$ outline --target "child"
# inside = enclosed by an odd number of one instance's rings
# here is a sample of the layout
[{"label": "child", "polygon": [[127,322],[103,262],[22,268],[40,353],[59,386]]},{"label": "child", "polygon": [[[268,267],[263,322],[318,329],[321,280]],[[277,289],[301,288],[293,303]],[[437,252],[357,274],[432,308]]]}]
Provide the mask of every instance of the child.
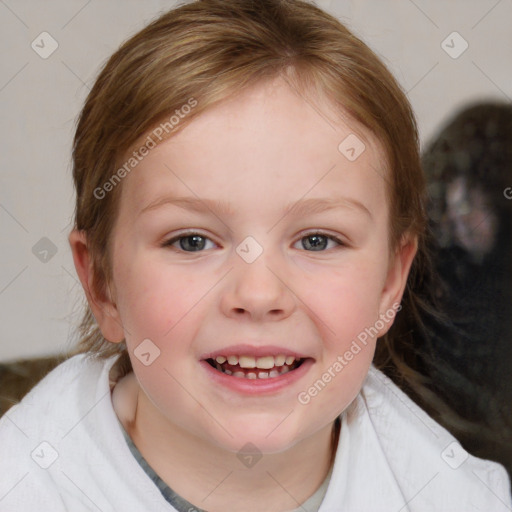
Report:
[{"label": "child", "polygon": [[336,20],[309,3],[298,1],[205,0],[191,3],[165,14],[123,45],[106,64],[88,98],[78,124],[74,147],[74,176],[77,193],[76,225],[69,238],[77,272],[91,306],[83,320],[81,351],[52,372],[0,421],[1,458],[0,511],[109,511],[358,511],[509,510],[512,504],[507,474],[500,465],[473,457],[377,368],[392,368],[406,388],[422,387],[409,365],[413,338],[401,318],[414,319],[419,306],[413,290],[404,291],[413,260],[417,273],[424,258],[424,182],[419,162],[415,123],[408,102],[390,74],[372,52]]}]

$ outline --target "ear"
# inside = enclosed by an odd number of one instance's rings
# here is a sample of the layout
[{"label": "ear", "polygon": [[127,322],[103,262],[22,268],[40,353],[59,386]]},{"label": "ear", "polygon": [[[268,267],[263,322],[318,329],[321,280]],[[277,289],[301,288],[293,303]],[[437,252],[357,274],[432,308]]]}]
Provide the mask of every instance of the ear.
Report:
[{"label": "ear", "polygon": [[116,343],[123,341],[124,337],[124,332],[117,307],[111,297],[110,291],[102,293],[94,289],[93,280],[93,270],[92,259],[88,249],[86,235],[84,231],[74,230],[69,234],[69,239],[75,267],[89,304],[102,333],[103,337],[109,341]]},{"label": "ear", "polygon": [[[418,248],[418,241],[416,236],[405,235],[401,241],[399,246],[395,252],[391,257],[384,287],[382,291],[379,315],[386,314],[389,310],[396,312],[400,309],[397,309],[401,301],[405,288],[410,269]],[[384,328],[378,334],[379,337],[383,336],[393,324],[393,320],[385,322]]]}]

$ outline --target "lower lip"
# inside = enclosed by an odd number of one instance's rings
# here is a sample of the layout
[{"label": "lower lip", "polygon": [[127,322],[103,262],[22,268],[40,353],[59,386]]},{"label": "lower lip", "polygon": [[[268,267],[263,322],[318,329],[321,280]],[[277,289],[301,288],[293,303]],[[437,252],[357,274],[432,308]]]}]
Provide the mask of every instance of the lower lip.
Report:
[{"label": "lower lip", "polygon": [[312,359],[308,358],[297,368],[282,375],[276,377],[264,379],[249,379],[241,377],[236,377],[225,374],[215,369],[206,361],[200,361],[200,365],[205,369],[209,377],[215,382],[234,391],[248,395],[258,395],[275,393],[293,384],[300,379],[304,377],[314,363]]}]

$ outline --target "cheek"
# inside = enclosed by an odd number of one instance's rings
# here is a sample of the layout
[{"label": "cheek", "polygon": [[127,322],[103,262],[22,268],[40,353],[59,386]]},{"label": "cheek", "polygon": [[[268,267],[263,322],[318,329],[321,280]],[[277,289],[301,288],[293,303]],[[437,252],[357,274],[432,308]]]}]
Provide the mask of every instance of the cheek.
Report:
[{"label": "cheek", "polygon": [[144,262],[135,259],[125,266],[119,266],[116,287],[119,291],[119,298],[118,305],[122,321],[127,331],[127,342],[132,338],[132,343],[136,343],[145,338],[155,339],[155,343],[163,343],[168,337],[172,337],[176,326],[186,317],[194,314],[194,309],[212,286],[208,279],[201,275],[183,271],[171,271],[166,265]]},{"label": "cheek", "polygon": [[[193,370],[193,358],[190,358],[191,344],[200,325],[196,317],[204,313],[205,300],[201,300],[211,286],[203,276],[177,271],[170,271],[168,266],[144,262],[134,259],[124,273],[120,268],[118,278],[123,282],[120,309],[121,319],[126,328],[126,342],[134,370],[141,385],[147,394],[162,412],[171,396],[173,405],[177,405],[183,392],[178,382],[185,382]],[[143,354],[149,354],[145,360]]]},{"label": "cheek", "polygon": [[357,395],[361,388],[374,356],[377,339],[375,325],[379,317],[379,289],[371,279],[366,280],[363,275],[350,273],[339,275],[334,279],[331,272],[331,278],[321,290],[319,289],[309,297],[309,301],[315,314],[309,316],[315,319],[316,325],[322,339],[323,349],[319,358],[317,372],[308,384],[308,388],[303,389],[298,401],[301,407],[313,404],[316,416],[333,419],[341,411],[345,410]]},{"label": "cheek", "polygon": [[321,272],[317,272],[314,278],[302,283],[297,294],[304,302],[312,313],[311,318],[315,320],[322,335],[326,349],[341,350],[362,332],[366,328],[372,326],[379,317],[379,307],[383,283],[383,266],[368,259],[353,257],[351,261],[342,267],[325,269]]}]

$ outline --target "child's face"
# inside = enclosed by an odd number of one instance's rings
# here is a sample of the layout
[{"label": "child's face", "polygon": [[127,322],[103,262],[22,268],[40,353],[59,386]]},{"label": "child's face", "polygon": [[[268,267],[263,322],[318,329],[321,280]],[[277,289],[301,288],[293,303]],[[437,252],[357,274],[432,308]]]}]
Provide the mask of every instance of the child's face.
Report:
[{"label": "child's face", "polygon": [[[393,303],[399,302],[414,249],[406,247],[393,259],[388,242],[389,213],[385,195],[385,159],[374,138],[364,131],[366,148],[355,161],[349,148],[344,155],[337,146],[354,131],[349,125],[329,123],[314,104],[295,93],[281,80],[261,85],[200,115],[174,137],[152,150],[124,180],[118,220],[113,235],[113,281],[117,318],[101,321],[122,323],[135,373],[152,409],[153,421],[189,432],[213,444],[235,451],[250,441],[264,452],[281,451],[326,429],[357,395],[373,358],[376,337],[367,336],[366,346],[358,340],[359,352],[352,343],[367,328],[376,327],[381,335],[391,326],[391,320],[377,322],[382,314],[393,317]],[[268,378],[254,379],[226,374],[214,368],[205,360],[212,356],[275,356],[260,361],[260,365],[280,363],[278,355],[294,355],[305,359],[299,368],[275,377],[282,368],[255,370],[251,373],[267,372]],[[161,353],[148,367],[132,354],[146,338],[145,359],[153,360],[157,346]],[[286,213],[288,205],[303,205],[302,211]],[[170,202],[179,197],[187,200],[174,205]],[[169,244],[164,243],[179,236],[186,237]],[[230,209],[218,209],[214,202]]]}]

